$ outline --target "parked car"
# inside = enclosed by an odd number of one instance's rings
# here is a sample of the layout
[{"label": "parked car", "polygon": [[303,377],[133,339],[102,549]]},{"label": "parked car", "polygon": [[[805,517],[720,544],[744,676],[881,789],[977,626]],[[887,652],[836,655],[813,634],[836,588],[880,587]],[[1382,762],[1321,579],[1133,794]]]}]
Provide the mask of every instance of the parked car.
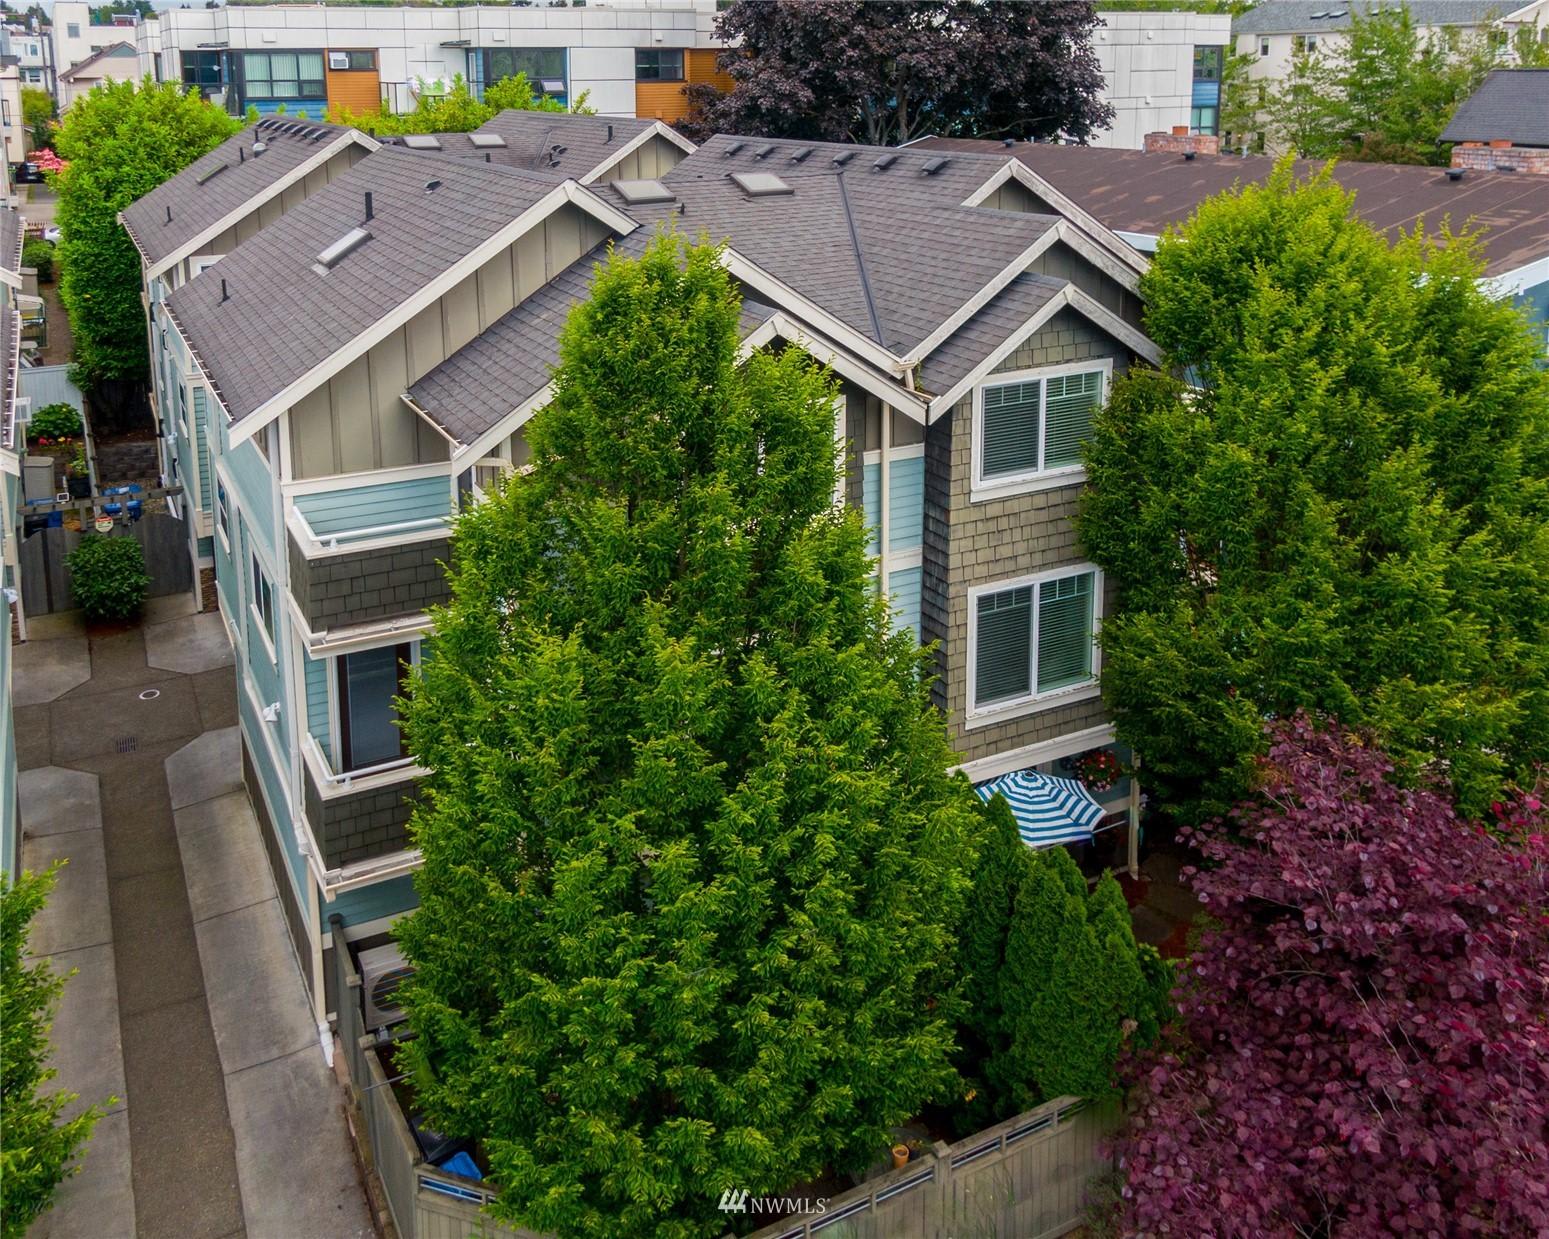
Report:
[{"label": "parked car", "polygon": [[51,224],[44,227],[42,234],[43,239],[51,243],[56,244],[61,240],[61,231],[59,227]]},{"label": "parked car", "polygon": [[15,168],[14,179],[17,184],[44,184],[45,177],[40,167],[35,163],[29,161],[18,164]]}]

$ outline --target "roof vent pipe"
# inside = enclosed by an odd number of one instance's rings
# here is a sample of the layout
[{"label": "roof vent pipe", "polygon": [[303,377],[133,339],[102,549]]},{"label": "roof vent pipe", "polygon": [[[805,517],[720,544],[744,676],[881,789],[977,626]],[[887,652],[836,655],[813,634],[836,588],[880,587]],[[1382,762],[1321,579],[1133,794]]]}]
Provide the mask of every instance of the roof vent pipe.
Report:
[{"label": "roof vent pipe", "polygon": [[1185,161],[1194,161],[1197,155],[1197,152],[1193,150],[1184,151],[1184,156]]},{"label": "roof vent pipe", "polygon": [[374,218],[373,195],[372,191],[365,191],[364,196],[364,217],[366,221],[370,221]]},{"label": "roof vent pipe", "polygon": [[1005,137],[1002,141],[1003,146],[1007,148],[1012,148],[1015,144],[1015,139],[1011,137]]},{"label": "roof vent pipe", "polygon": [[245,162],[245,147],[238,146],[239,159],[239,163]]},{"label": "roof vent pipe", "polygon": [[1447,177],[1450,182],[1456,183],[1462,180],[1464,175],[1465,169],[1461,168],[1447,168],[1446,173]]},{"label": "roof vent pipe", "polygon": [[614,128],[611,123],[607,125],[605,142],[612,142],[614,135]]},{"label": "roof vent pipe", "polygon": [[171,224],[173,221],[172,209],[169,203],[166,207],[166,224]]},{"label": "roof vent pipe", "polygon": [[229,295],[226,278],[222,278],[220,282],[221,284],[221,304],[229,300]]},{"label": "roof vent pipe", "polygon": [[490,152],[486,151],[484,155],[484,162],[489,163],[491,162],[491,156]]}]

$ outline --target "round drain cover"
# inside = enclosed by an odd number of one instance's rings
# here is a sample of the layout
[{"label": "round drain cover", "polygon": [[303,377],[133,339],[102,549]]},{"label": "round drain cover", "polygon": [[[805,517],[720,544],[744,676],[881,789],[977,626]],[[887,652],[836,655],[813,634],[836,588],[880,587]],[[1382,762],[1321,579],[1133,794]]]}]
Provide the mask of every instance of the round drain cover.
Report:
[{"label": "round drain cover", "polygon": [[161,694],[159,689],[152,688],[144,691],[139,694],[139,700],[146,701],[157,699]]}]

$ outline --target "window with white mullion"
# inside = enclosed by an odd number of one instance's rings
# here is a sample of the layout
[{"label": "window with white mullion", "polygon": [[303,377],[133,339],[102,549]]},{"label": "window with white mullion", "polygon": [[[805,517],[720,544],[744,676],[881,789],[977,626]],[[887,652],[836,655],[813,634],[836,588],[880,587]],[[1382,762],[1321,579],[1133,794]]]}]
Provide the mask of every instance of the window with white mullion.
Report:
[{"label": "window with white mullion", "polygon": [[969,665],[969,714],[999,713],[1044,698],[1095,685],[1094,639],[1100,578],[1094,569],[1046,575],[976,592],[973,597]]},{"label": "window with white mullion", "polygon": [[1081,447],[1090,438],[1094,413],[1102,402],[1111,363],[1106,361],[1057,367],[983,385],[977,397],[975,423],[974,484],[991,498],[1027,482],[1036,486],[1045,477],[1057,478],[1081,471]]}]

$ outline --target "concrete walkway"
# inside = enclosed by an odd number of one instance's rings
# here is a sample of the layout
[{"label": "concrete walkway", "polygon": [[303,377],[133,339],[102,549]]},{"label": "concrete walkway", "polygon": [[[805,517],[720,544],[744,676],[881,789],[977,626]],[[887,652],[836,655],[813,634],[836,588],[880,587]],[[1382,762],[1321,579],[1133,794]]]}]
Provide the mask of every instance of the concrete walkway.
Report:
[{"label": "concrete walkway", "polygon": [[[250,806],[241,787],[232,658],[217,614],[168,616],[177,604],[162,602],[142,629],[95,638],[62,630],[56,618],[17,652],[18,726],[25,866],[69,858],[35,940],[36,950],[80,971],[67,985],[54,1035],[60,1084],[89,1101],[118,1098],[88,1147],[80,1174],[63,1184],[54,1209],[33,1227],[32,1239],[161,1239],[353,1239],[373,1234],[344,1125],[340,1093],[324,1059]],[[77,678],[83,653],[90,679]]]}]

